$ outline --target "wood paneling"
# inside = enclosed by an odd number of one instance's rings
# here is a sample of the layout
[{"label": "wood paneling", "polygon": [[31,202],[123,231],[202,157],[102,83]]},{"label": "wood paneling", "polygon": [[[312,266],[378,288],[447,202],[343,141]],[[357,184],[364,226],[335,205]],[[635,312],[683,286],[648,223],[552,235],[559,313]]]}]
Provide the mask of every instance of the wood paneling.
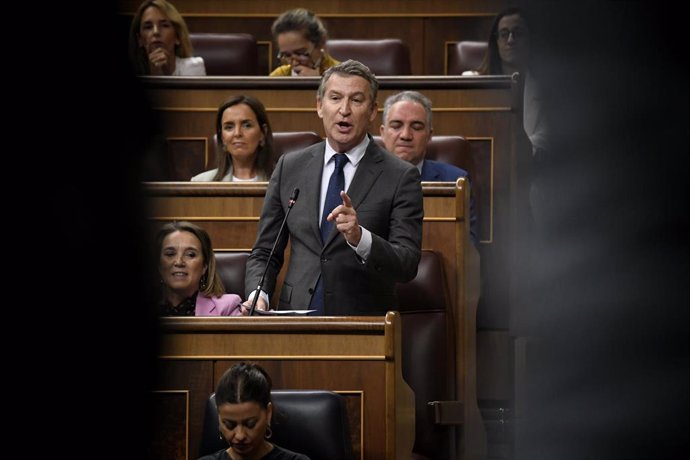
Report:
[{"label": "wood paneling", "polygon": [[[478,204],[480,248],[482,260],[482,292],[478,323],[480,328],[495,329],[507,328],[509,321],[508,286],[510,281],[508,275],[511,233],[511,213],[517,199],[514,166],[518,154],[515,137],[524,136],[518,111],[520,106],[515,102],[519,87],[511,77],[381,77],[378,101],[381,107],[386,97],[404,89],[419,90],[433,101],[434,134],[463,136],[471,142],[475,158],[479,160],[476,179],[481,187],[481,200]],[[150,77],[142,79],[154,103],[155,110],[162,116],[165,137],[206,137],[208,147],[213,145],[214,118],[217,106],[231,95],[243,93],[252,95],[262,100],[267,108],[273,131],[314,131],[324,136],[323,126],[315,111],[315,95],[319,78],[277,79],[265,77],[204,79],[200,78],[179,79]],[[227,232],[223,232],[218,247],[240,247]],[[370,133],[378,134],[382,109],[370,129]],[[198,198],[188,197],[188,210],[199,209]]]},{"label": "wood paneling", "polygon": [[[495,14],[509,4],[501,0],[482,1],[462,1],[380,0],[374,1],[360,0],[348,2],[346,7],[338,2],[320,2],[312,1],[300,2],[299,6],[313,10],[324,22],[332,39],[400,38],[410,47],[413,75],[443,75],[443,47],[445,41],[486,40]],[[271,25],[280,13],[296,6],[293,2],[281,1],[242,2],[220,1],[178,1],[174,3],[184,17],[190,30],[195,32],[236,33],[249,33],[262,42],[272,42]],[[118,22],[122,35],[126,37],[127,26],[140,1],[119,1],[118,11],[120,18]],[[278,65],[271,52],[270,60],[260,59],[260,73],[266,75]]]},{"label": "wood paneling", "polygon": [[[174,362],[169,360],[161,360],[158,364],[158,374],[155,389],[176,392],[184,391],[188,392],[188,401],[189,405],[188,416],[185,422],[188,426],[188,438],[186,443],[189,448],[188,454],[190,458],[197,458],[200,446],[200,437],[202,430],[206,400],[213,390],[213,368],[211,362],[183,360]],[[162,437],[163,433],[158,433],[156,438]]]},{"label": "wood paneling", "polygon": [[151,399],[154,417],[154,428],[148,448],[149,458],[155,458],[175,460],[184,460],[195,457],[195,455],[189,455],[189,419],[188,415],[189,407],[189,392],[185,390],[175,391],[154,391]]},{"label": "wood paneling", "polygon": [[[448,291],[453,301],[454,334],[456,338],[456,398],[464,403],[464,423],[458,442],[458,450],[468,458],[482,458],[486,448],[485,435],[477,404],[476,369],[476,319],[480,288],[480,274],[479,253],[469,240],[469,188],[466,180],[460,178],[456,183],[423,183],[425,213],[422,248],[436,250],[442,256]],[[256,232],[248,230],[248,225],[257,225],[266,183],[243,184],[233,183],[182,183],[152,183],[145,185],[151,200],[151,217],[154,227],[167,220],[192,220],[203,225],[209,232],[216,250],[221,249],[216,241],[226,242],[231,239],[232,248],[251,248]],[[313,337],[300,329],[295,335],[283,331],[284,342],[268,342],[262,346],[262,359],[268,359],[272,356],[308,356],[314,360],[324,353],[330,356],[361,355],[377,348],[379,339],[374,336],[358,339],[357,343],[344,345],[341,338],[329,336]],[[229,343],[222,334],[216,334],[209,330],[205,335],[186,338],[175,336],[172,343],[163,346],[175,355],[201,354],[216,359],[241,354],[240,350],[253,344],[252,331],[247,331],[247,336],[237,333]],[[306,340],[315,345],[306,350],[301,349]],[[255,327],[266,323],[251,323]],[[280,290],[280,280],[275,291]],[[368,432],[365,424],[365,439]]]},{"label": "wood paneling", "polygon": [[[345,4],[341,2],[325,2],[317,0],[301,0],[298,6],[312,10],[319,16],[328,17],[332,15],[376,15],[385,16],[408,15],[420,16],[439,15],[469,15],[484,14],[488,12],[497,12],[508,4],[505,0],[408,0],[404,1],[396,0],[351,0]],[[282,12],[297,6],[293,0],[263,0],[259,2],[239,2],[232,0],[176,0],[174,4],[183,16],[202,15],[217,16],[221,15],[236,16],[248,15],[277,17]],[[140,4],[140,0],[118,0],[118,12],[132,14]]]},{"label": "wood paneling", "polygon": [[[190,387],[190,401],[201,401],[198,410],[203,411],[204,402],[213,390],[204,390],[195,385],[196,375],[186,372],[190,362],[204,367],[204,382],[211,373],[214,386],[224,371],[236,361],[251,360],[263,365],[272,377],[274,389],[324,389],[358,396],[362,406],[350,413],[351,427],[357,435],[353,437],[355,452],[363,458],[410,459],[414,437],[414,395],[401,376],[400,315],[390,312],[384,318],[362,317],[319,318],[315,317],[166,318],[162,323],[161,362],[171,371],[163,378],[168,378],[171,374],[182,377],[182,382],[176,383],[184,388]],[[198,446],[201,430],[192,430],[190,434],[191,444]]]}]

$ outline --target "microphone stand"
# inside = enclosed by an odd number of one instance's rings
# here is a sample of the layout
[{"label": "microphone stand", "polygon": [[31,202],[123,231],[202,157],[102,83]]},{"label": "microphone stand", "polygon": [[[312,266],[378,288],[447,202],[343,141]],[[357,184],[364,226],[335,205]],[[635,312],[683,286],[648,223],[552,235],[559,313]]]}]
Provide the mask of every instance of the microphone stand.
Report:
[{"label": "microphone stand", "polygon": [[249,316],[253,316],[259,296],[263,286],[265,277],[274,253],[275,249],[280,238],[291,210],[294,205],[295,204],[299,194],[299,188],[295,188],[292,193],[289,199],[287,211],[283,219],[276,238],[267,260],[265,268],[256,289],[249,313]]}]

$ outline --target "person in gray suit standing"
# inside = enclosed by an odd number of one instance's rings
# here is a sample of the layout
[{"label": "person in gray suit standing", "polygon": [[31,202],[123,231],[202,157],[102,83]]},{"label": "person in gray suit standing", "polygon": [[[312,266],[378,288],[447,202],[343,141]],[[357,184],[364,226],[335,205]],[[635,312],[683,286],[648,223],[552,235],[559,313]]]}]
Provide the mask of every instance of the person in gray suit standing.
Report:
[{"label": "person in gray suit standing", "polygon": [[[281,156],[270,179],[261,215],[257,237],[246,267],[245,287],[248,300],[243,307],[247,311],[268,262],[268,268],[256,309],[315,309],[318,315],[381,315],[397,306],[395,288],[396,282],[407,282],[415,277],[421,254],[423,199],[418,169],[378,146],[367,132],[369,125],[376,117],[378,82],[367,66],[357,61],[349,60],[328,69],[323,75],[317,94],[316,109],[324,125],[326,140],[300,151]],[[273,294],[288,240],[291,244],[290,261],[277,306],[269,304],[268,299]],[[295,188],[300,189],[300,197],[287,219],[286,230],[278,240],[279,229],[287,211],[289,198]],[[276,251],[270,263],[268,257],[277,238]]]}]

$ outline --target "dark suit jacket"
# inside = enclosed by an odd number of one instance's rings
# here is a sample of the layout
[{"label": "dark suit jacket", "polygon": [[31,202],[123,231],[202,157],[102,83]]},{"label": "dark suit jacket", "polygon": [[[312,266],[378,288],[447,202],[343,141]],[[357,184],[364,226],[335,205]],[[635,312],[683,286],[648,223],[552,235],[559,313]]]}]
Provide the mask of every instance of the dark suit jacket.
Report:
[{"label": "dark suit jacket", "polygon": [[[422,166],[421,181],[450,181],[454,182],[461,177],[467,177],[468,173],[463,169],[450,164],[425,159]],[[470,238],[475,245],[478,244],[478,232],[477,228],[478,222],[473,197],[470,204]]]},{"label": "dark suit jacket", "polygon": [[325,148],[325,141],[298,152],[281,155],[268,186],[256,241],[247,263],[245,288],[248,295],[256,289],[281,223],[287,210],[288,199],[294,188],[300,188],[300,195],[287,220],[286,231],[276,246],[276,251],[268,270],[263,288],[271,296],[275,288],[275,281],[283,262],[283,255],[289,236],[291,244],[291,255],[288,269],[280,296],[279,309],[307,309],[320,273],[323,277],[325,315],[381,315],[397,306],[395,291],[396,282],[405,282],[414,278],[421,255],[423,200],[419,174],[417,168],[389,153],[371,140],[347,191],[351,199],[361,226],[372,232],[372,247],[367,261],[363,262],[334,226],[326,243],[322,245],[319,227],[320,188]]},{"label": "dark suit jacket", "polygon": [[440,162],[431,160],[425,160],[422,167],[421,178],[422,181],[450,181],[455,182],[458,178],[467,176],[468,174],[465,170],[450,164]]}]

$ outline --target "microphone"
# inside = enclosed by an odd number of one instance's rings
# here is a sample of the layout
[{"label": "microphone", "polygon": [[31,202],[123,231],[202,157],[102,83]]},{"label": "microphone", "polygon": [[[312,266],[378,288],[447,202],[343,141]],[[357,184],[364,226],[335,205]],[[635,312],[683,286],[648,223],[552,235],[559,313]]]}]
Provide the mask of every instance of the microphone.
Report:
[{"label": "microphone", "polygon": [[249,316],[253,316],[259,296],[263,286],[265,277],[272,258],[278,241],[280,238],[289,215],[292,208],[296,202],[300,192],[299,188],[295,188],[290,197],[288,203],[288,208],[283,219],[269,256],[267,260],[265,268],[256,289],[249,313]]}]

